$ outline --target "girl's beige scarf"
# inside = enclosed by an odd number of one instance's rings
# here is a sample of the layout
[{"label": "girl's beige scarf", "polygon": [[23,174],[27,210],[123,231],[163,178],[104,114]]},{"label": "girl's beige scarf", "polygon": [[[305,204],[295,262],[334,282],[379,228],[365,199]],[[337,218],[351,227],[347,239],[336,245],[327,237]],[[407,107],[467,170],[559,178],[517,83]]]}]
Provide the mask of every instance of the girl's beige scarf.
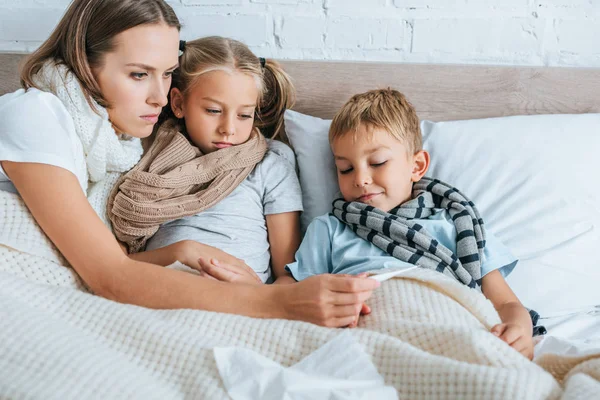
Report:
[{"label": "girl's beige scarf", "polygon": [[211,207],[230,194],[250,173],[263,158],[267,149],[266,139],[257,131],[253,135],[246,143],[219,150],[205,155],[188,140],[180,131],[180,127],[173,121],[167,121],[158,130],[155,140],[145,155],[136,166],[118,181],[109,197],[108,212],[115,234],[119,240],[127,244],[131,253],[140,251],[151,236],[155,234],[162,223],[193,215]]}]

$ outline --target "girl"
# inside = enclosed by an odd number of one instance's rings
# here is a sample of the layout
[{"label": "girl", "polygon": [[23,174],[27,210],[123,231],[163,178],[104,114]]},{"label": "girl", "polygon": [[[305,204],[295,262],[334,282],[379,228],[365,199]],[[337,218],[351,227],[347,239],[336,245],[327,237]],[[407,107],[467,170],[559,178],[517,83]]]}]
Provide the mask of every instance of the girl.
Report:
[{"label": "girl", "polygon": [[[109,227],[103,223],[109,190],[120,175],[138,162],[142,151],[139,139],[150,135],[167,98],[172,73],[178,65],[179,22],[171,7],[162,0],[74,0],[50,37],[25,63],[20,77],[24,89],[0,97],[0,196],[8,198],[25,213],[30,211],[35,229],[43,231],[85,283],[96,294],[116,301],[154,308],[192,308],[257,317],[297,319],[328,326],[345,326],[355,319],[362,303],[377,285],[373,280],[334,276],[315,277],[293,285],[247,285],[219,282],[130,258],[123,252]],[[166,265],[177,259],[215,258],[244,270],[244,265],[222,251],[196,242],[179,242],[155,251],[156,263]],[[19,239],[26,232],[10,229],[13,225],[0,220],[0,252],[36,254],[37,247],[23,248]],[[3,269],[10,271],[11,265],[2,265]]]},{"label": "girl", "polygon": [[[277,137],[281,130],[284,110],[293,105],[295,90],[288,76],[275,61],[259,59],[240,41],[219,37],[207,37],[183,44],[179,67],[174,76],[170,107],[171,117],[160,126],[154,143],[140,163],[122,179],[109,204],[109,212],[117,237],[125,242],[134,253],[145,245],[148,252],[131,256],[135,259],[158,263],[153,251],[184,240],[200,242],[222,249],[245,261],[252,269],[250,277],[258,276],[260,283],[271,279],[270,261],[278,282],[295,282],[284,270],[286,264],[292,262],[300,241],[299,214],[302,209],[301,191],[293,163],[294,156],[290,148],[278,141],[270,141],[268,147],[258,127],[271,131]],[[209,273],[200,269],[203,276],[210,277]],[[198,261],[189,260],[195,267]],[[181,156],[189,151],[189,157]]]}]

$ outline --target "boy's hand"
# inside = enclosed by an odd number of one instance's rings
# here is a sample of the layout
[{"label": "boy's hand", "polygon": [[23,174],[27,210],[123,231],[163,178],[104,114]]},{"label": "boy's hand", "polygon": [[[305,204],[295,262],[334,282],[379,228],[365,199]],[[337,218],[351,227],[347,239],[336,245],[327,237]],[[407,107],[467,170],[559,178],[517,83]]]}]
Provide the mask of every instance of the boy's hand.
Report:
[{"label": "boy's hand", "polygon": [[532,333],[525,327],[515,323],[501,323],[491,328],[491,333],[497,336],[530,360],[533,358],[533,342]]},{"label": "boy's hand", "polygon": [[495,270],[485,275],[482,280],[482,292],[492,303],[498,312],[502,323],[492,327],[491,332],[497,336],[530,360],[533,358],[533,354],[532,321],[528,311],[519,301],[517,297],[507,284],[499,270]]}]

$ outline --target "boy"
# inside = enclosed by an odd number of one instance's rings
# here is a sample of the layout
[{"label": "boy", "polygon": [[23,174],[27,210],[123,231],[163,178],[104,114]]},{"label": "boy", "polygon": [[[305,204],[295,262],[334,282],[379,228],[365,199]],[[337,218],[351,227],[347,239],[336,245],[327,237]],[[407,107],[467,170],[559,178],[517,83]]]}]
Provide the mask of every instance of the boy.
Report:
[{"label": "boy", "polygon": [[429,167],[430,155],[422,149],[422,137],[417,116],[413,107],[400,92],[390,89],[381,89],[355,95],[345,104],[332,121],[329,138],[336,165],[339,185],[343,198],[334,202],[333,214],[318,217],[309,225],[304,239],[296,255],[296,261],[286,267],[296,280],[323,273],[357,274],[388,267],[410,267],[414,264],[442,272],[473,288],[480,286],[484,295],[491,301],[501,317],[502,323],[493,327],[491,331],[529,359],[533,357],[532,323],[530,315],[506,283],[503,277],[511,272],[517,262],[505,246],[489,233],[484,233],[482,220],[473,204],[457,190],[441,182],[424,177]]}]

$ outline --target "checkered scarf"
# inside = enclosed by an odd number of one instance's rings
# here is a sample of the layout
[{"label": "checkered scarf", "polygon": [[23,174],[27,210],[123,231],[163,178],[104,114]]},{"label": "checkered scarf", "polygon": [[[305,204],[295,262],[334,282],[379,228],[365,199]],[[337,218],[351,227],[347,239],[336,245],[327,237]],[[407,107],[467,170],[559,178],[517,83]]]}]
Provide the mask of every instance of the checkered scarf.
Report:
[{"label": "checkered scarf", "polygon": [[[349,225],[358,236],[368,241],[397,259],[422,267],[436,270],[457,279],[469,287],[481,289],[481,266],[485,244],[485,233],[482,220],[474,203],[455,188],[438,180],[425,177],[413,185],[413,199],[387,212],[360,202],[347,202],[340,198],[333,202],[333,214],[343,222]],[[411,220],[430,217],[439,208],[447,210],[455,225],[457,232],[457,250],[455,254],[436,240],[419,224]]]}]

